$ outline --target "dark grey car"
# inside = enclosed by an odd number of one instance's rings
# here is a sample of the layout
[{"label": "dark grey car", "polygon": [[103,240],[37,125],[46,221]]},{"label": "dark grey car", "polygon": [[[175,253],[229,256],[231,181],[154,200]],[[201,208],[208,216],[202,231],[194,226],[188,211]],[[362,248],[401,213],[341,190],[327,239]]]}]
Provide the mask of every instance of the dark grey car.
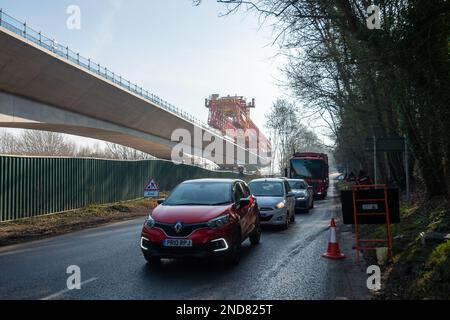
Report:
[{"label": "dark grey car", "polygon": [[312,186],[309,186],[307,182],[301,179],[288,179],[287,181],[291,187],[293,192],[295,196],[295,211],[298,212],[302,211],[305,212],[309,212],[314,206],[314,191]]}]

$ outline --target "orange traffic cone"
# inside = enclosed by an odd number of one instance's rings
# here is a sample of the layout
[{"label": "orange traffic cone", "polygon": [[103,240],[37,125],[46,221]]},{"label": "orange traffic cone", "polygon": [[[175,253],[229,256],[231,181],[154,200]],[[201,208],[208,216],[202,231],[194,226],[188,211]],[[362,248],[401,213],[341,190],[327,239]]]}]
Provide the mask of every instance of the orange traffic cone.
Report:
[{"label": "orange traffic cone", "polygon": [[341,259],[345,258],[345,255],[340,252],[339,245],[336,238],[336,225],[335,220],[333,217],[331,221],[330,232],[330,237],[327,252],[323,254],[323,257],[331,259]]}]

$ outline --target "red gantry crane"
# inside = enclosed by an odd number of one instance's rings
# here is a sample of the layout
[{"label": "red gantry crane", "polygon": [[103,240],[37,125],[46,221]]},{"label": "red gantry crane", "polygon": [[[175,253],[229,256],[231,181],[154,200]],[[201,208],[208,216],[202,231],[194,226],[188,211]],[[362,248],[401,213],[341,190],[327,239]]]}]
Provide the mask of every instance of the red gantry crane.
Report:
[{"label": "red gantry crane", "polygon": [[[205,100],[205,105],[209,110],[208,124],[212,127],[220,131],[225,135],[235,138],[235,136],[229,133],[235,133],[239,130],[251,130],[256,136],[254,141],[258,141],[258,154],[266,155],[270,157],[271,145],[269,141],[261,132],[251,119],[250,114],[250,110],[255,108],[255,98],[249,104],[243,96],[233,96],[221,97],[217,94],[209,96],[211,97]],[[249,139],[248,136],[245,141],[247,149],[249,146]]]}]

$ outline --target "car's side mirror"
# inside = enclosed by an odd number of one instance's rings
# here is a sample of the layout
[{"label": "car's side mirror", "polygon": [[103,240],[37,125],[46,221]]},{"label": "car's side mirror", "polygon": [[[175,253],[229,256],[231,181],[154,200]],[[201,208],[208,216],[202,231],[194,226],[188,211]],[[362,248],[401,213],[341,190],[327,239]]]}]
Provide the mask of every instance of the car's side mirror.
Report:
[{"label": "car's side mirror", "polygon": [[157,204],[160,205],[164,203],[166,199],[164,197],[163,199],[159,199],[157,200]]},{"label": "car's side mirror", "polygon": [[246,207],[250,204],[250,198],[243,198],[239,200],[237,204],[239,208]]},{"label": "car's side mirror", "polygon": [[308,190],[313,190],[313,187],[312,186],[308,186]]}]

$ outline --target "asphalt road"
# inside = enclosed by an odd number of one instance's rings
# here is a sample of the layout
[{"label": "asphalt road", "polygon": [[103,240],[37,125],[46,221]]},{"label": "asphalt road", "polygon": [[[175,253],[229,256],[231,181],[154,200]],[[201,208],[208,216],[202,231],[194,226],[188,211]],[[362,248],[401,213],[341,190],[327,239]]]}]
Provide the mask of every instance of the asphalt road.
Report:
[{"label": "asphalt road", "polygon": [[[332,197],[328,199],[316,202],[316,208],[308,214],[297,214],[297,222],[286,231],[264,230],[260,246],[252,247],[247,240],[243,247],[243,256],[240,264],[235,267],[227,267],[219,263],[166,260],[159,266],[148,266],[142,256],[139,245],[139,238],[143,220],[139,219],[74,233],[41,241],[0,249],[0,299],[334,299],[348,296],[348,287],[344,271],[347,261],[331,261],[320,257],[326,248],[328,239],[328,227],[336,205]],[[81,290],[68,291],[66,285],[67,276],[66,270],[69,265],[77,265],[81,268],[82,286]]]}]

